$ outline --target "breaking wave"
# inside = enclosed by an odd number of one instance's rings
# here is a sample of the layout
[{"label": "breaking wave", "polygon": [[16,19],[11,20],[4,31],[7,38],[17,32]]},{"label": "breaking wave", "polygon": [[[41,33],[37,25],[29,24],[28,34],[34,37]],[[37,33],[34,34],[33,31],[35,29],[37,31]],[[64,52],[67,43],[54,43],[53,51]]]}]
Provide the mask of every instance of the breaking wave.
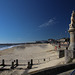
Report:
[{"label": "breaking wave", "polygon": [[0,50],[2,50],[14,47],[19,46],[17,45],[8,46],[4,45],[5,46],[0,46]]}]

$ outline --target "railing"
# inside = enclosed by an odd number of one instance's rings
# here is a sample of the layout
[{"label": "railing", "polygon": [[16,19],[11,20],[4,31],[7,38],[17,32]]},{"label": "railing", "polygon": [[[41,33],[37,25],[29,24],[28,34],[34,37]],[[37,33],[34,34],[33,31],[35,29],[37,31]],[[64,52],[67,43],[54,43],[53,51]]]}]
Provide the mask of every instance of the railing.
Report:
[{"label": "railing", "polygon": [[[57,56],[59,55],[54,55],[56,56],[52,56],[45,58],[36,59],[26,60],[17,60],[19,59],[13,60],[3,60],[5,59],[0,60],[0,70],[12,69],[16,68],[20,66],[22,67],[23,66],[26,70],[26,68],[31,69],[32,67],[32,65],[37,65],[48,62],[52,60],[60,58]],[[56,58],[55,59],[55,57],[56,57]]]}]

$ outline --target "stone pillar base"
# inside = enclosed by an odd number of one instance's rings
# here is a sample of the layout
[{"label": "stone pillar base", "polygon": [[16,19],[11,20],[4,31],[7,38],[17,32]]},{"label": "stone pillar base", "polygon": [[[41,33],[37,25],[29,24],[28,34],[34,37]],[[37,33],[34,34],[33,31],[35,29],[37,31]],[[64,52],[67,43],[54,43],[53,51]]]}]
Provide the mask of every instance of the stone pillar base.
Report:
[{"label": "stone pillar base", "polygon": [[65,62],[67,63],[72,62],[72,61],[75,57],[75,50],[65,50]]}]

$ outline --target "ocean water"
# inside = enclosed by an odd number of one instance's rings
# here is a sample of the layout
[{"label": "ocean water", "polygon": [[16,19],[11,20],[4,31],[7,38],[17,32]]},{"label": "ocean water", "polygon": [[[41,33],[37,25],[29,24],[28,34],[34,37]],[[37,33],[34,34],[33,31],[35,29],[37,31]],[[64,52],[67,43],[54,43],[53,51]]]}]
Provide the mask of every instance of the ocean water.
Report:
[{"label": "ocean water", "polygon": [[0,50],[8,49],[9,48],[16,47],[18,45],[13,45],[9,46],[5,45],[0,45]]}]

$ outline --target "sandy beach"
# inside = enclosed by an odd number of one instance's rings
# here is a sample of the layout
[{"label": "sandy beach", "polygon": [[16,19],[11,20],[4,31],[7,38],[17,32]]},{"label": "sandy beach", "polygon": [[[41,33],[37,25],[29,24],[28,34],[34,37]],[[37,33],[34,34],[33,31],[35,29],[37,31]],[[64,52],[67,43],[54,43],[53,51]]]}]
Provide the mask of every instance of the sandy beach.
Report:
[{"label": "sandy beach", "polygon": [[[58,63],[63,64],[61,62],[65,61],[64,60],[64,58],[60,59],[58,59],[58,55],[57,51],[54,50],[54,46],[53,46],[50,44],[27,44],[23,45],[15,47],[0,51],[0,62],[1,64],[1,60],[4,59],[5,59],[5,63],[7,64],[11,64],[12,61],[18,59],[20,64],[27,64],[27,62],[31,60],[32,58],[33,60],[33,62],[38,65],[34,65],[31,70],[29,70],[26,72],[26,70],[25,70],[27,67],[27,65],[25,66],[19,66],[18,65],[17,69],[11,70],[9,71],[4,71],[0,72],[0,75],[5,75],[3,74],[10,75],[23,75],[25,72],[28,73],[34,71],[39,70],[46,67],[50,67],[51,65],[51,67],[60,64]],[[47,59],[46,60],[44,63],[43,59]],[[22,68],[21,69],[20,71],[18,68]],[[39,59],[39,63],[38,61]]]},{"label": "sandy beach", "polygon": [[[51,53],[53,49],[54,50],[54,46],[51,45],[49,44],[26,44],[26,45],[18,46],[13,48],[9,48],[10,49],[2,50],[2,51],[0,51],[0,61],[2,59],[8,60],[9,59],[9,60],[15,60],[15,59],[19,59],[20,60],[40,59],[40,58],[45,58],[51,56],[53,54],[54,55],[54,53]],[[54,51],[53,52],[54,52]]]}]

